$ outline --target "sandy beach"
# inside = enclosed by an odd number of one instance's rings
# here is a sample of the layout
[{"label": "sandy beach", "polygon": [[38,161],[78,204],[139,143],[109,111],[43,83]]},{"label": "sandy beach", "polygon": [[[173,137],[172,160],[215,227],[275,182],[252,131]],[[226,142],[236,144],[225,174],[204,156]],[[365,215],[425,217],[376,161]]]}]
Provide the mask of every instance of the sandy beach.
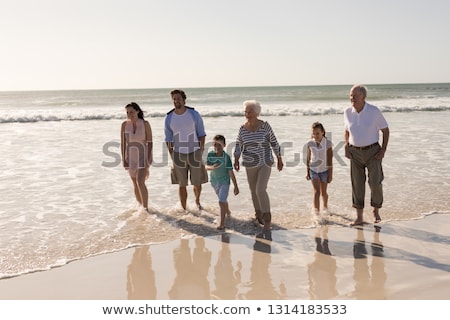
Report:
[{"label": "sandy beach", "polygon": [[97,300],[154,299],[158,300],[177,299],[189,300],[198,299],[246,299],[250,300],[317,299],[344,299],[435,300],[450,299],[450,237],[447,227],[450,223],[450,214],[432,214],[416,220],[388,222],[377,225],[369,224],[356,228],[332,225],[325,225],[307,229],[287,230],[276,230],[271,233],[272,240],[234,233],[230,231],[211,237],[191,237],[161,244],[141,246],[113,253],[103,254],[72,262],[62,267],[0,280],[0,299],[41,300]]}]

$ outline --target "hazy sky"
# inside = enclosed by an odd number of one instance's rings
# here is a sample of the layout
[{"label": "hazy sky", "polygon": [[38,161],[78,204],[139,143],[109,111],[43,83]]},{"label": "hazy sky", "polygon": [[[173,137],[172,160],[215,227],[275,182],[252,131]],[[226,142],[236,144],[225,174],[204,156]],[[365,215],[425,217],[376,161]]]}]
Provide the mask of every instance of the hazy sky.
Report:
[{"label": "hazy sky", "polygon": [[444,0],[319,0],[221,0],[0,0],[0,91],[15,90],[123,88],[205,87],[228,86],[402,83],[423,82],[450,82],[450,0]]}]

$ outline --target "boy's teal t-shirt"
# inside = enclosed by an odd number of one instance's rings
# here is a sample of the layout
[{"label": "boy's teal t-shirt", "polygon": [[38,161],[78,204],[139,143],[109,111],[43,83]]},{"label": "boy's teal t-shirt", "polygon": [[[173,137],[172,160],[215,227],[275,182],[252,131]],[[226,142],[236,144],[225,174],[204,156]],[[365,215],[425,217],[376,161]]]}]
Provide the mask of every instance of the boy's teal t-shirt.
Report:
[{"label": "boy's teal t-shirt", "polygon": [[216,151],[210,151],[207,156],[207,161],[206,161],[208,165],[220,164],[220,166],[214,170],[211,170],[210,177],[211,183],[230,184],[230,180],[229,171],[233,169],[231,159],[228,154],[224,151],[221,156],[217,156]]}]

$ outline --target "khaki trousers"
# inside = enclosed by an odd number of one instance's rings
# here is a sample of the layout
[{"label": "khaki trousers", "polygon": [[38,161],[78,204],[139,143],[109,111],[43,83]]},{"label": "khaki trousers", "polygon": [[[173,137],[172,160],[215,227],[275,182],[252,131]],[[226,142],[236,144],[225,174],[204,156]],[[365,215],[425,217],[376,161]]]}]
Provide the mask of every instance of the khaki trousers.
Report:
[{"label": "khaki trousers", "polygon": [[382,182],[384,178],[382,167],[382,161],[375,158],[375,156],[379,151],[382,148],[378,145],[371,148],[363,150],[354,147],[350,147],[350,151],[352,156],[351,162],[351,172],[352,194],[353,207],[357,209],[363,209],[365,200],[366,174],[366,167],[367,171],[368,182],[371,192],[371,206],[375,208],[382,208],[383,199]]},{"label": "khaki trousers", "polygon": [[270,222],[271,218],[270,211],[270,202],[269,197],[267,191],[267,187],[271,172],[271,167],[266,165],[255,167],[246,167],[247,178],[249,185],[251,193],[254,208],[256,213],[261,214],[264,221]]}]

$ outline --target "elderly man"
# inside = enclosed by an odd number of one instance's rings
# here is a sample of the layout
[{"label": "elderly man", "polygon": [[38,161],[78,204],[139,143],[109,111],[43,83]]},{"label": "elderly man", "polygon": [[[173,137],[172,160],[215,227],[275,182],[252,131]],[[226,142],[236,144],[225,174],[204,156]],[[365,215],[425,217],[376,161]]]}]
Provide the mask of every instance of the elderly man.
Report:
[{"label": "elderly man", "polygon": [[[371,192],[371,205],[373,209],[374,224],[382,221],[378,209],[382,207],[383,199],[382,182],[384,178],[382,167],[382,160],[386,151],[389,139],[389,129],[386,121],[379,108],[367,103],[365,100],[367,95],[367,89],[361,85],[354,85],[350,91],[350,99],[352,106],[346,109],[344,113],[345,133],[344,132],[345,144],[345,156],[350,159],[353,207],[356,209],[357,217],[350,225],[361,225],[364,223],[363,214],[365,194],[366,168],[367,170],[368,181]],[[379,144],[380,130],[382,133],[382,145]]]}]

